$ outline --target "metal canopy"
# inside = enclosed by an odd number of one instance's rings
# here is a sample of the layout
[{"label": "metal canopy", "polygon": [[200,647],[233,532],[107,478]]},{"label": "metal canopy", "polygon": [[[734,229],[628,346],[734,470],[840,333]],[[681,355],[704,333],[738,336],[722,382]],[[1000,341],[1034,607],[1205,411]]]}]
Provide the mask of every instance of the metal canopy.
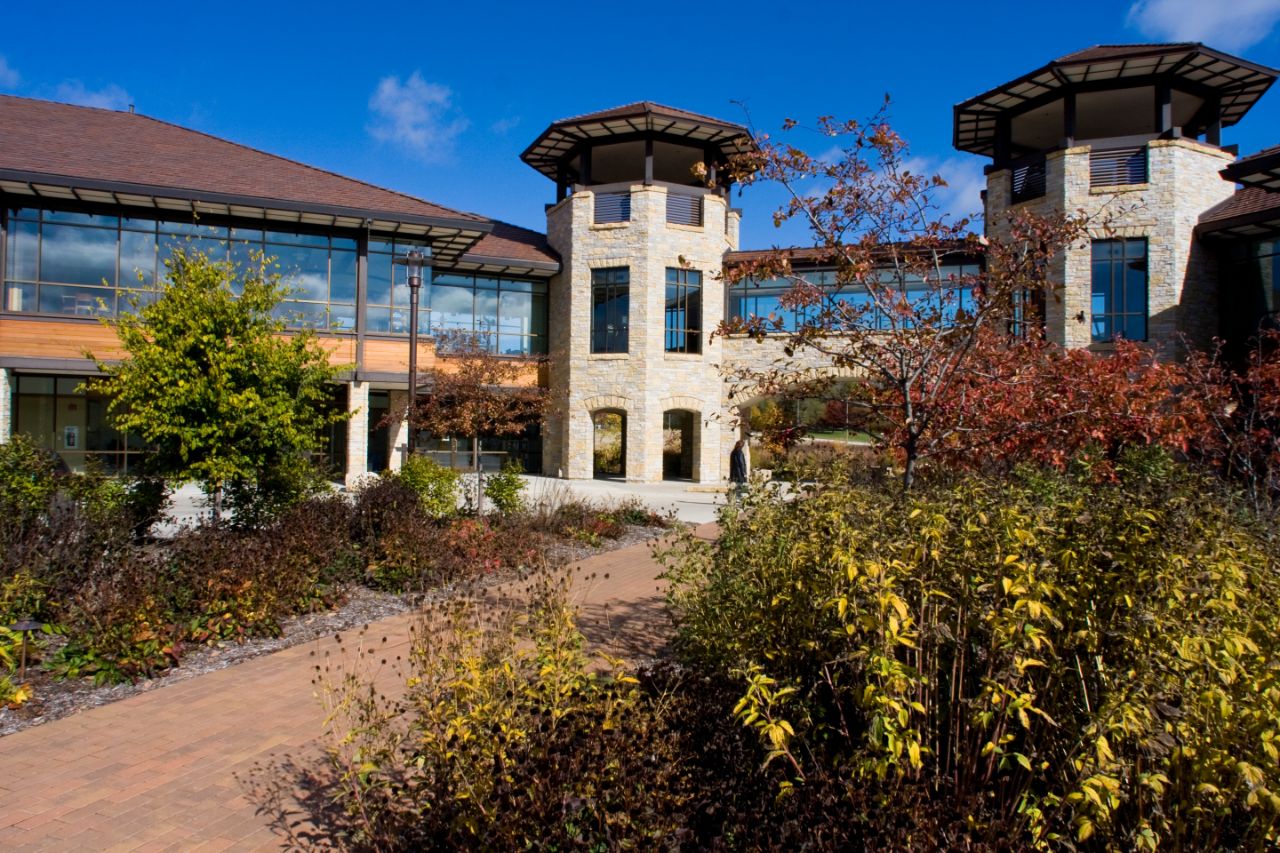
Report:
[{"label": "metal canopy", "polygon": [[1274,191],[1280,191],[1280,145],[1241,159],[1220,171],[1224,179],[1247,186],[1260,187]]},{"label": "metal canopy", "polygon": [[188,216],[219,216],[282,225],[293,224],[352,229],[367,229],[379,233],[418,237],[431,241],[434,256],[441,263],[456,261],[494,227],[489,222],[347,208],[339,206],[319,206],[283,200],[244,197],[227,194],[51,175],[0,170],[0,193],[54,200],[139,208]]},{"label": "metal canopy", "polygon": [[696,147],[715,148],[725,157],[750,152],[756,148],[750,134],[745,127],[694,113],[649,102],[639,102],[607,110],[553,122],[522,154],[520,159],[553,180],[557,180],[559,167],[575,154],[581,145],[644,136],[667,139]]},{"label": "metal canopy", "polygon": [[1235,125],[1274,82],[1279,71],[1208,48],[1199,43],[1137,45],[1101,45],[1061,57],[1039,69],[954,106],[954,148],[993,157],[996,149],[997,123],[1071,91],[1124,88],[1161,82],[1177,89],[1220,99],[1219,116],[1223,126]]}]

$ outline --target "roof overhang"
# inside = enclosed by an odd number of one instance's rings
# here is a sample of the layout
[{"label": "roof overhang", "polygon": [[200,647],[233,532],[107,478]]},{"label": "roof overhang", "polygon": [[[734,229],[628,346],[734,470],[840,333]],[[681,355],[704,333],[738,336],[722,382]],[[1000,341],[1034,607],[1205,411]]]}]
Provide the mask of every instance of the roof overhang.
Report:
[{"label": "roof overhang", "polygon": [[0,192],[15,196],[31,196],[44,200],[120,206],[195,216],[218,216],[280,224],[297,224],[321,227],[356,229],[418,237],[430,240],[436,261],[449,263],[456,260],[494,227],[488,222],[338,206],[310,204],[288,200],[249,197],[223,193],[12,170],[0,169]]},{"label": "roof overhang", "polygon": [[1246,186],[1254,186],[1273,191],[1280,191],[1280,147],[1269,151],[1242,159],[1221,170],[1220,174],[1227,180]]},{"label": "roof overhang", "polygon": [[1201,223],[1195,227],[1195,233],[1199,237],[1217,240],[1253,240],[1280,237],[1280,197],[1275,208],[1259,210],[1229,218]]},{"label": "roof overhang", "polygon": [[1166,83],[1179,89],[1220,99],[1219,114],[1223,127],[1236,124],[1276,80],[1278,71],[1195,43],[1157,45],[1135,45],[1122,50],[1090,49],[1063,58],[954,106],[953,144],[956,149],[986,156],[994,156],[998,120],[1035,108],[1073,90],[1082,91]]},{"label": "roof overhang", "polygon": [[557,262],[485,256],[467,253],[451,264],[450,269],[506,275],[538,277],[552,277],[561,271],[561,265]]},{"label": "roof overhang", "polygon": [[584,116],[552,123],[520,156],[524,162],[553,180],[557,179],[559,166],[574,155],[585,145],[603,144],[646,136],[702,148],[714,148],[726,157],[749,153],[756,147],[749,131],[743,126],[663,109],[638,107],[634,112],[607,111],[599,116]]}]

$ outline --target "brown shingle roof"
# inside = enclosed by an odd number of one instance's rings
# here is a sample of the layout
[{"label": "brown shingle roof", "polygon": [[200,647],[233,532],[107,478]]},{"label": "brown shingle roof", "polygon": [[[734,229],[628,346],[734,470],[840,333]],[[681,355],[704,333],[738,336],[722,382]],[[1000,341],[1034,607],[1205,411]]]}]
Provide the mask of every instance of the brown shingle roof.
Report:
[{"label": "brown shingle roof", "polygon": [[425,217],[435,217],[481,223],[484,217],[455,210],[199,132],[137,114],[0,95],[0,170],[233,195],[252,198]]},{"label": "brown shingle roof", "polygon": [[492,231],[484,236],[467,254],[468,258],[486,258],[507,259],[531,262],[537,264],[558,264],[560,257],[550,248],[545,234],[506,223],[494,220]]},{"label": "brown shingle roof", "polygon": [[1201,233],[1213,233],[1234,231],[1243,236],[1269,223],[1280,224],[1280,193],[1257,187],[1244,187],[1239,189],[1228,199],[1211,208],[1200,216],[1197,230]]},{"label": "brown shingle roof", "polygon": [[688,144],[718,149],[726,156],[753,150],[754,142],[748,130],[743,126],[700,114],[647,101],[642,101],[552,122],[521,154],[521,160],[555,181],[561,168],[582,143],[607,143],[614,137],[626,137],[640,133],[655,138],[663,137]]},{"label": "brown shingle roof", "polygon": [[683,119],[705,124],[712,124],[737,129],[746,133],[744,126],[705,115],[648,101],[642,101],[559,120],[552,123],[552,127],[598,121],[623,117],[632,117],[651,114]]},{"label": "brown shingle roof", "polygon": [[1153,44],[1097,45],[1060,57],[1037,69],[954,106],[953,144],[957,149],[987,156],[994,156],[997,123],[1001,116],[1013,115],[1058,96],[1061,91],[1086,84],[1111,82],[1116,88],[1147,83],[1156,78],[1180,82],[1198,92],[1215,92],[1220,98],[1220,116],[1223,126],[1235,125],[1274,82],[1280,71],[1192,42]]},{"label": "brown shingle roof", "polygon": [[37,175],[53,184],[104,184],[168,190],[184,197],[237,197],[259,201],[263,206],[296,205],[325,210],[376,214],[377,221],[408,217],[428,218],[446,225],[440,256],[449,263],[461,250],[476,258],[491,257],[528,262],[542,266],[559,264],[543,234],[453,209],[166,122],[137,114],[0,95],[0,181],[23,181]]},{"label": "brown shingle roof", "polygon": [[1067,54],[1054,60],[1052,64],[1066,64],[1106,60],[1131,58],[1183,48],[1192,48],[1200,45],[1194,42],[1183,42],[1181,43],[1146,43],[1097,45]]}]

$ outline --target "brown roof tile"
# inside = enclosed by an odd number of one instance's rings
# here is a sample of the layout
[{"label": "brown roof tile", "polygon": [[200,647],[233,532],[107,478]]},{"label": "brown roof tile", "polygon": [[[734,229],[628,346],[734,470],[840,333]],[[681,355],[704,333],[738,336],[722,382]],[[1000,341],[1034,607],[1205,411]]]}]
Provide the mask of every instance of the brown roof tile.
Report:
[{"label": "brown roof tile", "polygon": [[487,234],[468,252],[469,256],[507,259],[545,263],[559,263],[559,256],[550,248],[545,234],[503,222],[492,220],[493,230]]},{"label": "brown roof tile", "polygon": [[1275,192],[1259,187],[1244,187],[1239,189],[1228,199],[1211,208],[1200,216],[1199,225],[1202,230],[1213,231],[1228,227],[1236,220],[1264,217],[1269,213],[1276,213],[1276,218],[1280,218],[1280,192]]},{"label": "brown roof tile", "polygon": [[552,123],[552,127],[562,125],[596,121],[627,116],[653,114],[740,129],[745,132],[744,126],[705,115],[648,101],[640,101],[604,110],[562,119]]},{"label": "brown roof tile", "polygon": [[0,169],[241,196],[249,198],[338,207],[377,212],[484,222],[483,217],[455,210],[156,119],[132,113],[76,106],[12,96],[0,96]]}]

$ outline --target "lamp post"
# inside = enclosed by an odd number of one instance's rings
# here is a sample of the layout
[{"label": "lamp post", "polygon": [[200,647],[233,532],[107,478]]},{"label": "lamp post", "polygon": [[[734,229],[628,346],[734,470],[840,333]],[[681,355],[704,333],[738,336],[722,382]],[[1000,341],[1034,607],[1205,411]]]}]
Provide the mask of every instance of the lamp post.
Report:
[{"label": "lamp post", "polygon": [[410,292],[409,369],[409,399],[407,415],[408,436],[407,441],[407,451],[410,456],[416,451],[416,433],[414,422],[417,394],[417,365],[419,301],[422,282],[422,269],[430,265],[431,254],[429,249],[412,248],[404,255],[394,257],[394,264],[405,266],[407,270],[407,281]]}]

